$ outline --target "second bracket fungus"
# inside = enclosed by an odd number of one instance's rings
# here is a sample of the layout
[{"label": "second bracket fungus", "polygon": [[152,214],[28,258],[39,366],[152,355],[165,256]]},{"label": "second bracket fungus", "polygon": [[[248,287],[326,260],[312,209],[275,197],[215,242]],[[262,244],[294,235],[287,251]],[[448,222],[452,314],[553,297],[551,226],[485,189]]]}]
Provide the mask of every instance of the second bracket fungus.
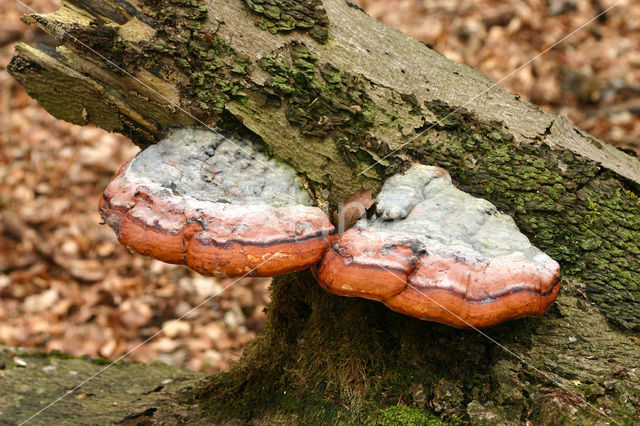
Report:
[{"label": "second bracket fungus", "polygon": [[391,309],[404,314],[461,328],[488,327],[511,319],[544,314],[557,296],[560,286],[560,269],[558,263],[534,246],[519,230],[511,217],[501,213],[488,201],[474,197],[455,188],[448,173],[439,167],[415,165],[405,173],[391,177],[384,185],[376,201],[378,217],[360,220],[354,227],[342,234],[325,256],[316,273],[323,287],[334,294],[367,298],[381,301]]},{"label": "second bracket fungus", "polygon": [[183,128],[174,131],[164,140],[144,150],[122,168],[116,177],[106,188],[99,206],[103,220],[113,228],[122,244],[140,253],[169,263],[184,264],[205,275],[226,276],[270,276],[305,269],[319,261],[335,237],[335,229],[324,212],[316,206],[293,169],[260,153],[260,147],[245,140],[230,141],[213,132],[194,128]]}]

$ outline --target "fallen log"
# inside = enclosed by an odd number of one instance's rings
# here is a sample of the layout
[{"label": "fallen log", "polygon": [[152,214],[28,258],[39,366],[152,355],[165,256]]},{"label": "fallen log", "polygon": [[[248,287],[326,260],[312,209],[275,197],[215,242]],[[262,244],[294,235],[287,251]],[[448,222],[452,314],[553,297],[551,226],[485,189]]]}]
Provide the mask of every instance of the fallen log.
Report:
[{"label": "fallen log", "polygon": [[362,190],[379,191],[385,179],[415,162],[446,168],[458,189],[488,200],[511,217],[529,240],[560,263],[565,276],[560,294],[547,316],[513,321],[482,332],[460,330],[395,314],[376,302],[328,295],[308,271],[275,278],[265,331],[248,347],[241,361],[228,372],[211,378],[199,387],[198,402],[209,417],[218,421],[351,422],[425,422],[436,419],[497,423],[532,421],[542,423],[638,422],[640,383],[637,373],[640,314],[640,161],[594,138],[569,123],[502,90],[474,69],[451,61],[418,42],[371,19],[354,4],[341,0],[278,1],[88,1],[70,0],[57,13],[27,15],[24,21],[36,24],[58,39],[57,48],[19,44],[8,71],[55,117],[78,124],[91,124],[127,135],[142,148],[154,143],[175,126],[215,127],[218,132],[239,134],[264,146],[267,153],[295,168],[319,206],[331,213],[350,195]]}]

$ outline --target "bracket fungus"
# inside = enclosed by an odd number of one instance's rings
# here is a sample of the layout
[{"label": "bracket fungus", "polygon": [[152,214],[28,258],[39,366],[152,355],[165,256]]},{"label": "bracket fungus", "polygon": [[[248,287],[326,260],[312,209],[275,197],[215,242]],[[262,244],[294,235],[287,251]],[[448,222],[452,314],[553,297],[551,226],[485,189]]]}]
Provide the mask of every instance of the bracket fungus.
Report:
[{"label": "bracket fungus", "polygon": [[501,213],[488,201],[474,197],[455,188],[448,173],[443,168],[415,165],[405,173],[393,176],[386,181],[376,200],[377,216],[361,220],[338,238],[321,262],[316,272],[320,284],[330,292],[338,295],[362,297],[380,301],[395,311],[425,320],[435,321],[461,328],[488,327],[511,319],[544,314],[557,296],[560,286],[560,269],[558,263],[534,246],[519,230],[511,217]]},{"label": "bracket fungus", "polygon": [[377,299],[396,312],[461,328],[491,326],[511,319],[544,314],[557,296],[560,286],[560,269],[558,263],[532,245],[518,229],[511,217],[501,213],[488,201],[473,197],[455,188],[448,173],[439,167],[415,165],[405,172],[388,179],[376,199],[377,215],[357,222],[355,226],[338,237],[328,217],[315,203],[293,169],[266,156],[259,145],[235,138],[233,142],[216,133],[197,128],[180,128],[140,153],[123,167],[105,190],[99,206],[102,219],[113,228],[122,244],[137,252],[169,263],[184,264],[204,275],[225,276],[273,276],[314,266],[319,283],[332,294]]},{"label": "bracket fungus", "polygon": [[305,269],[319,261],[335,237],[335,229],[324,212],[316,206],[293,169],[268,157],[260,151],[260,147],[245,140],[229,140],[211,131],[193,128],[180,128],[158,143],[147,148],[122,167],[118,174],[105,190],[99,206],[102,219],[113,228],[122,244],[137,252],[169,263],[184,264],[204,275],[225,276],[271,276]]}]

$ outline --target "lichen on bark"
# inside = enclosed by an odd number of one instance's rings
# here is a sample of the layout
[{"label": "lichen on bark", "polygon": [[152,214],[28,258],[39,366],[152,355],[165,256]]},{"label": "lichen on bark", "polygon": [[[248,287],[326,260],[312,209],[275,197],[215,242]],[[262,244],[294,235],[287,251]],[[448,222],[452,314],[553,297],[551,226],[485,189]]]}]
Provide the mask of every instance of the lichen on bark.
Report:
[{"label": "lichen on bark", "polygon": [[145,52],[158,52],[155,63],[161,63],[162,59],[171,58],[176,66],[189,79],[187,84],[181,83],[183,107],[205,120],[210,115],[213,119],[209,121],[215,123],[217,115],[223,112],[226,103],[232,99],[242,101],[246,95],[243,91],[244,85],[242,81],[243,77],[248,74],[248,68],[251,62],[249,58],[237,54],[230,45],[217,36],[216,32],[203,28],[208,19],[207,3],[199,1],[185,2],[177,0],[165,0],[161,2],[149,1],[149,5],[160,18],[155,40],[145,45]]},{"label": "lichen on bark", "polygon": [[290,45],[290,59],[286,62],[267,56],[260,59],[259,64],[269,75],[264,90],[267,95],[274,95],[285,110],[286,116],[290,124],[299,128],[304,135],[320,138],[331,136],[341,151],[355,163],[359,145],[363,145],[372,137],[369,132],[374,124],[372,100],[368,96],[362,80],[356,76],[341,71],[329,63],[319,64],[317,55],[302,44]]},{"label": "lichen on bark", "polygon": [[322,6],[322,0],[307,0],[303,1],[289,0],[245,0],[244,2],[249,9],[260,17],[255,20],[257,27],[275,34],[279,32],[289,32],[296,29],[308,31],[310,37],[323,44],[326,43],[329,35],[328,27],[329,23],[326,12]]}]

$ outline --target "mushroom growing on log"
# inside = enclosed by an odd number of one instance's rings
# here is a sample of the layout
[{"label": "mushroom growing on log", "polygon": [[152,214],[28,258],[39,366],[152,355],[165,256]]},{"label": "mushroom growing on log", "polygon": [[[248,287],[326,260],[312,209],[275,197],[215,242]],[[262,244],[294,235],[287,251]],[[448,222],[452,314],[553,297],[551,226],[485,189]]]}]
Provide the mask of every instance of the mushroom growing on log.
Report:
[{"label": "mushroom growing on log", "polygon": [[204,275],[227,276],[272,276],[305,269],[318,263],[317,276],[321,285],[333,294],[376,299],[400,313],[457,327],[488,327],[514,318],[543,315],[556,297],[560,287],[559,264],[532,245],[519,230],[510,216],[502,214],[488,201],[473,197],[455,188],[448,173],[440,168],[414,164],[407,172],[388,178],[376,200],[377,218],[361,220],[337,239],[336,230],[325,213],[317,207],[293,170],[260,152],[260,146],[236,138],[232,141],[217,133],[195,128],[183,128],[174,131],[159,143],[148,148],[122,167],[117,176],[107,187],[100,202],[100,212],[105,222],[113,228],[122,244],[137,252],[169,263],[184,264]]},{"label": "mushroom growing on log", "polygon": [[376,201],[378,217],[371,220],[364,219],[339,237],[325,256],[317,271],[318,280],[323,287],[334,294],[367,298],[381,301],[391,309],[404,314],[461,328],[488,327],[511,319],[544,314],[557,296],[560,286],[560,269],[558,263],[532,245],[518,229],[511,217],[501,213],[488,201],[473,197],[455,188],[448,173],[442,168],[416,165],[403,174],[395,175],[386,181]]},{"label": "mushroom growing on log", "polygon": [[183,128],[174,131],[160,142],[147,148],[122,167],[115,179],[105,189],[99,208],[103,220],[113,228],[122,244],[137,252],[169,263],[184,264],[204,275],[225,276],[272,276],[305,269],[319,261],[335,237],[335,229],[324,212],[317,207],[293,170],[259,152],[260,147],[244,140],[230,140],[211,131],[193,128]]}]

